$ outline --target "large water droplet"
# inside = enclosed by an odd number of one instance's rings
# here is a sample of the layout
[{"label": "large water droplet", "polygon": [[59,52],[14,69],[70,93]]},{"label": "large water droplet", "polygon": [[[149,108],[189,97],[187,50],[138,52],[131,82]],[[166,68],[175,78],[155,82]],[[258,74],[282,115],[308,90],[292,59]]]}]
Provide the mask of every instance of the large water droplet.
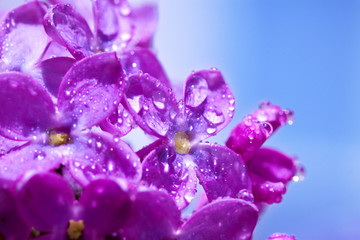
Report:
[{"label": "large water droplet", "polygon": [[152,97],[154,105],[155,105],[157,109],[162,110],[166,107],[165,106],[166,99],[162,92],[154,92]]},{"label": "large water droplet", "polygon": [[252,202],[254,201],[254,197],[252,193],[252,192],[247,189],[243,189],[241,190],[240,190],[238,194],[236,196],[237,198]]},{"label": "large water droplet", "polygon": [[198,76],[194,76],[188,80],[186,84],[185,95],[185,101],[186,105],[194,107],[198,107],[207,97],[208,93],[208,86],[207,81],[203,78]]},{"label": "large water droplet", "polygon": [[271,124],[267,122],[262,122],[261,124],[263,132],[267,138],[270,137],[271,133],[272,135],[273,129],[273,128]]},{"label": "large water droplet", "polygon": [[225,120],[225,118],[222,112],[220,112],[214,109],[209,109],[205,111],[203,115],[207,121],[208,121],[213,124],[217,125],[223,123]]}]

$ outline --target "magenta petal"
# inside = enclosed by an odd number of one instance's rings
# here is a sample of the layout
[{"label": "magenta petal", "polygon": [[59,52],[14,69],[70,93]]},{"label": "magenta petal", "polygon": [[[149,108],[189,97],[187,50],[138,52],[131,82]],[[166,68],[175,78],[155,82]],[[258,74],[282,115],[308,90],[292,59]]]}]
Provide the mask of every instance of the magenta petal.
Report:
[{"label": "magenta petal", "polygon": [[122,53],[120,59],[126,73],[129,74],[147,73],[151,76],[158,80],[165,86],[170,88],[171,86],[170,82],[166,74],[159,61],[152,51],[148,49],[144,48],[135,48]]},{"label": "magenta petal", "polygon": [[178,240],[232,240],[243,239],[250,240],[258,218],[258,211],[255,205],[243,200],[237,199],[222,199],[207,205],[192,215],[188,221],[181,228]]},{"label": "magenta petal", "polygon": [[0,157],[5,154],[12,150],[13,148],[18,147],[28,142],[26,141],[17,141],[6,138],[0,135]]},{"label": "magenta petal", "polygon": [[124,0],[117,1],[109,0],[95,0],[93,6],[96,26],[95,24],[98,39],[102,45],[102,48],[106,51],[116,51],[121,49],[128,45],[129,41],[132,39],[134,32],[134,26],[133,21],[130,17],[131,10],[128,2]]},{"label": "magenta petal", "polygon": [[44,18],[43,22],[46,33],[55,41],[62,45],[67,47],[71,54],[77,59],[83,58],[92,54],[93,42],[93,35],[85,19],[69,5],[58,4],[49,9]]},{"label": "magenta petal", "polygon": [[147,190],[143,191],[139,191],[137,194],[133,205],[130,219],[122,231],[124,238],[131,240],[150,240],[169,239],[173,239],[175,232],[181,224],[180,217],[180,212],[173,201],[169,196],[169,195],[163,192],[155,190]]},{"label": "magenta petal", "polygon": [[235,108],[235,102],[234,97],[230,89],[224,80],[222,74],[217,70],[203,70],[191,74],[186,81],[184,96],[185,102],[187,109],[190,138],[193,139],[202,140],[210,136],[215,135],[229,123],[233,116]]},{"label": "magenta petal", "polygon": [[136,122],[145,132],[159,137],[163,137],[173,133],[175,119],[179,111],[177,103],[173,92],[165,86],[158,80],[147,74],[142,74],[138,75],[133,75],[129,77],[126,89],[125,96],[127,103],[127,107],[133,115]]},{"label": "magenta petal", "polygon": [[41,144],[31,143],[33,144],[27,144],[20,147],[14,149],[8,153],[0,157],[0,175],[4,178],[15,180],[17,179],[28,171],[34,170],[43,172],[56,169],[64,162],[63,156],[63,152],[67,150],[65,146],[54,147],[52,146],[45,146]]},{"label": "magenta petal", "polygon": [[64,113],[64,120],[70,123],[74,122],[77,123],[77,128],[84,129],[94,126],[110,115],[117,107],[122,96],[123,90],[125,86],[125,78],[120,64],[115,53],[102,53],[84,59],[74,64],[64,77],[59,90],[58,104],[60,112]]},{"label": "magenta petal", "polygon": [[54,123],[55,108],[50,96],[41,85],[29,76],[16,72],[0,73],[0,117],[0,134],[11,139],[18,140],[26,140],[39,133],[43,133],[47,128],[51,127]]},{"label": "magenta petal", "polygon": [[133,8],[131,15],[132,20],[134,21],[135,27],[134,35],[132,40],[132,44],[140,47],[149,48],[151,45],[152,41],[158,22],[158,10],[156,5],[152,4],[144,4],[140,6]]},{"label": "magenta petal", "polygon": [[285,155],[279,151],[268,148],[260,148],[256,153],[254,157],[247,162],[247,165],[250,171],[258,175],[267,180],[275,182],[281,182],[286,183],[292,179],[296,172],[296,168],[295,159]]},{"label": "magenta petal", "polygon": [[240,193],[241,190],[246,190],[251,191],[251,185],[246,167],[240,155],[223,146],[216,144],[200,143],[191,150],[195,162],[197,166],[196,171],[198,177],[201,185],[203,186],[209,200],[212,201],[220,197],[237,197]]},{"label": "magenta petal", "polygon": [[112,233],[120,229],[128,219],[131,209],[131,204],[129,196],[120,186],[119,184],[112,180],[108,179],[98,179],[89,183],[82,193],[82,194],[79,200],[79,204],[81,208],[81,219],[83,219],[86,227],[85,229],[89,229],[88,233],[104,236]]},{"label": "magenta petal", "polygon": [[184,155],[176,154],[174,148],[164,145],[157,148],[153,151],[144,159],[143,166],[143,174],[142,179],[150,185],[162,189],[166,189],[173,198],[180,209],[185,208],[191,201],[194,197],[196,190],[197,180],[193,164],[188,155]]},{"label": "magenta petal", "polygon": [[3,188],[0,187],[0,217],[1,221],[0,222],[0,236],[6,237],[3,239],[15,239],[13,240],[22,239],[27,239],[31,231],[31,227],[25,222],[20,213],[15,196],[15,193],[9,189]]},{"label": "magenta petal", "polygon": [[280,182],[274,182],[268,181],[263,178],[262,177],[255,174],[250,173],[252,185],[252,190],[254,198],[256,202],[268,203],[269,204],[276,203],[280,203],[282,199],[282,195],[286,192],[286,186],[284,183]]},{"label": "magenta petal", "polygon": [[75,59],[66,57],[55,57],[43,61],[39,64],[39,68],[41,69],[42,80],[44,85],[50,93],[56,97],[58,96],[58,93],[61,82],[66,73],[71,67],[75,62]]},{"label": "magenta petal", "polygon": [[242,156],[245,162],[252,158],[265,141],[272,133],[272,126],[268,123],[263,123],[258,121],[254,116],[248,115],[232,130],[230,135],[225,145]]},{"label": "magenta petal", "polygon": [[297,239],[293,236],[288,235],[283,233],[275,233],[271,235],[267,240],[295,240]]},{"label": "magenta petal", "polygon": [[263,101],[260,105],[259,109],[255,110],[251,115],[258,119],[258,121],[263,122],[267,122],[271,124],[274,132],[276,130],[282,125],[284,125],[287,123],[291,125],[293,123],[294,117],[293,113],[291,110],[283,109],[277,105],[273,105],[269,102],[267,101]]},{"label": "magenta petal", "polygon": [[72,214],[72,205],[75,200],[75,197],[71,189],[63,178],[58,175],[50,173],[41,173],[32,176],[28,179],[24,179],[18,186],[18,197],[21,210],[28,222],[38,230],[41,231],[55,232],[55,229],[65,229],[68,222]]},{"label": "magenta petal", "polygon": [[11,70],[25,72],[29,72],[39,59],[43,53],[48,43],[49,39],[43,29],[42,20],[46,10],[45,4],[37,1],[33,1],[24,4],[14,9],[5,15],[0,27],[0,50],[0,71]]},{"label": "magenta petal", "polygon": [[122,104],[119,104],[117,108],[109,117],[100,123],[100,125],[101,129],[114,135],[116,135],[120,137],[124,136],[132,130],[133,128],[134,121],[132,115],[126,110]]},{"label": "magenta petal", "polygon": [[109,134],[103,133],[93,133],[91,132],[75,139],[72,145],[70,154],[68,157],[70,161],[69,163],[70,171],[73,176],[81,185],[86,186],[91,181],[96,178],[109,176],[116,177],[125,178],[129,181],[139,181],[141,174],[141,165],[138,157],[134,151],[124,142],[117,137],[113,137]]}]

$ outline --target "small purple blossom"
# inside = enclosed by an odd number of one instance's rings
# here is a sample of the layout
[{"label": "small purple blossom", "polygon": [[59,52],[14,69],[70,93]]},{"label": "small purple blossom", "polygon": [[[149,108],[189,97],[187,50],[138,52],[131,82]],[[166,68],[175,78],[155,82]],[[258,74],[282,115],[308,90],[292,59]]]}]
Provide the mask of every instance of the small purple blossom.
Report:
[{"label": "small purple blossom", "polygon": [[83,131],[97,124],[107,117],[116,107],[120,100],[125,82],[121,67],[115,53],[105,53],[92,56],[76,63],[65,76],[60,87],[57,107],[60,114],[55,113],[55,106],[44,88],[29,76],[15,72],[4,73],[0,75],[1,94],[0,98],[3,103],[0,108],[0,113],[5,116],[0,119],[0,133],[9,139],[27,141],[27,143],[1,156],[0,169],[2,176],[15,180],[27,171],[36,169],[40,171],[53,170],[62,165],[70,165],[70,170],[72,174],[81,184],[86,185],[90,179],[100,174],[105,174],[138,178],[140,173],[138,171],[139,165],[138,158],[128,145],[120,140],[114,141],[112,136],[108,136],[104,133],[86,132]]},{"label": "small purple blossom", "polygon": [[185,101],[178,104],[171,89],[167,88],[158,80],[146,74],[130,76],[128,82],[125,95],[127,106],[139,126],[147,133],[158,137],[162,143],[153,145],[154,149],[148,149],[141,153],[150,153],[144,157],[142,180],[157,187],[166,189],[175,199],[180,209],[184,208],[192,199],[196,191],[196,177],[198,177],[206,192],[210,201],[219,197],[230,196],[234,197],[243,189],[249,189],[250,183],[241,157],[230,150],[217,144],[198,143],[208,137],[213,136],[227,125],[232,118],[234,110],[234,98],[229,88],[218,70],[203,70],[190,75],[186,82],[184,94]]}]

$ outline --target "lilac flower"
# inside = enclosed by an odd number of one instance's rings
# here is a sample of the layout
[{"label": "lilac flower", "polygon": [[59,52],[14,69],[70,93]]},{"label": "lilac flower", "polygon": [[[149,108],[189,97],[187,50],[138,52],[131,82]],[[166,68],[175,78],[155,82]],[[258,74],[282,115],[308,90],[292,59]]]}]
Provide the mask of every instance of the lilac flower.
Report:
[{"label": "lilac flower", "polygon": [[8,12],[1,23],[0,30],[0,46],[0,71],[16,71],[31,75],[35,79],[44,87],[45,87],[52,96],[57,96],[59,86],[61,82],[62,78],[75,61],[73,58],[65,57],[53,57],[47,59],[46,55],[52,43],[44,30],[42,21],[47,9],[45,4],[37,1],[33,1],[24,4]]},{"label": "lilac flower", "polygon": [[272,105],[268,102],[263,102],[260,106],[260,108],[244,118],[242,122],[237,125],[232,131],[229,138],[226,143],[227,146],[242,156],[248,168],[252,184],[252,190],[256,202],[261,203],[266,203],[270,204],[275,202],[280,203],[282,196],[286,191],[286,184],[292,179],[296,172],[297,167],[294,158],[285,155],[275,150],[268,148],[260,148],[267,138],[276,130],[287,122],[292,123],[294,114],[290,111],[281,109],[278,105]]},{"label": "lilac flower", "polygon": [[38,231],[48,233],[40,239],[81,239],[105,239],[105,236],[119,230],[124,224],[129,216],[131,203],[128,193],[124,191],[118,183],[110,179],[97,179],[89,183],[84,189],[79,199],[76,201],[72,190],[64,179],[59,175],[48,173],[38,173],[38,174],[27,176],[18,184],[18,191],[17,195],[21,211],[29,225],[33,226]]},{"label": "lilac flower", "polygon": [[[166,86],[170,86],[169,80],[156,57],[149,49],[143,48],[137,48],[137,46],[149,46],[156,26],[156,8],[151,5],[145,5],[132,11],[130,7],[126,1],[122,0],[117,3],[109,0],[93,1],[93,6],[95,17],[95,33],[92,32],[85,18],[78,13],[71,5],[58,4],[49,9],[44,19],[44,26],[46,31],[51,38],[59,44],[65,46],[74,57],[78,59],[100,52],[116,51],[118,53],[126,74],[129,74],[142,72],[147,73],[163,82]],[[132,128],[133,124],[133,120],[131,116],[121,103],[118,108],[112,115],[99,125],[102,129],[118,136],[122,136],[128,133]]]},{"label": "lilac flower", "polygon": [[0,108],[0,134],[9,139],[26,141],[28,142],[0,157],[0,172],[3,177],[14,180],[18,178],[27,171],[35,169],[41,171],[46,171],[56,169],[62,164],[69,168],[72,176],[84,186],[92,179],[99,175],[112,175],[137,180],[140,176],[139,168],[140,164],[137,156],[127,144],[107,134],[88,131],[84,131],[99,123],[115,109],[122,95],[125,81],[121,67],[115,53],[103,53],[85,59],[75,64],[65,76],[60,87],[57,106],[59,111],[57,115],[53,102],[44,88],[32,78],[21,73],[11,72],[0,74],[0,100],[2,104]]},{"label": "lilac flower", "polygon": [[18,204],[14,188],[13,183],[6,180],[0,178],[0,239],[26,239],[29,235],[31,230],[31,226],[25,222],[19,210]]},{"label": "lilac flower", "polygon": [[232,118],[234,110],[234,97],[219,71],[214,69],[196,72],[190,75],[186,82],[184,94],[185,103],[180,102],[180,107],[175,99],[173,92],[156,79],[146,74],[130,76],[128,82],[125,95],[127,106],[139,126],[147,133],[157,137],[161,139],[145,151],[138,152],[149,155],[140,157],[144,158],[142,180],[157,187],[166,189],[175,199],[179,208],[185,207],[195,195],[197,176],[204,188],[210,201],[214,200],[219,197],[228,196],[235,197],[241,190],[251,188],[242,158],[230,150],[217,144],[198,143],[202,140],[214,135],[228,124]]},{"label": "lilac flower", "polygon": [[280,233],[275,233],[271,235],[268,239],[269,240],[295,240],[297,239],[293,236],[290,236],[286,234]]},{"label": "lilac flower", "polygon": [[258,218],[258,209],[251,203],[241,199],[234,199],[228,198],[216,200],[199,210],[183,223],[180,220],[180,212],[170,196],[162,191],[147,189],[143,190],[139,189],[134,200],[130,219],[121,230],[121,235],[127,239],[134,240],[156,240],[160,239],[195,240],[200,240],[204,239],[213,240],[221,240],[250,239]]}]

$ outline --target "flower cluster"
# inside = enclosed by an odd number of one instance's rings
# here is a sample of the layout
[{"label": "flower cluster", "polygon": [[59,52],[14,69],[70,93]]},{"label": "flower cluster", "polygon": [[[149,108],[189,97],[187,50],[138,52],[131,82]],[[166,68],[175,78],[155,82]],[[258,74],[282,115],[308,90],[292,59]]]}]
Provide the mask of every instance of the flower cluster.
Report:
[{"label": "flower cluster", "polygon": [[[152,5],[131,6],[124,0],[50,0],[28,2],[4,14],[0,28],[0,240],[49,239],[70,239],[97,240],[101,239],[156,240],[251,239],[259,215],[267,205],[280,202],[289,182],[300,170],[294,159],[273,149],[261,147],[267,138],[282,125],[293,122],[292,112],[266,102],[261,103],[260,108],[244,118],[233,130],[225,146],[202,141],[220,132],[233,118],[235,107],[234,96],[219,70],[210,69],[194,72],[186,79],[182,99],[176,99],[169,80],[151,47],[152,39],[157,23],[157,8]],[[137,127],[156,140],[136,152],[121,138]],[[296,239],[285,234],[273,234],[268,240]],[[195,200],[191,216],[184,214]]]}]

